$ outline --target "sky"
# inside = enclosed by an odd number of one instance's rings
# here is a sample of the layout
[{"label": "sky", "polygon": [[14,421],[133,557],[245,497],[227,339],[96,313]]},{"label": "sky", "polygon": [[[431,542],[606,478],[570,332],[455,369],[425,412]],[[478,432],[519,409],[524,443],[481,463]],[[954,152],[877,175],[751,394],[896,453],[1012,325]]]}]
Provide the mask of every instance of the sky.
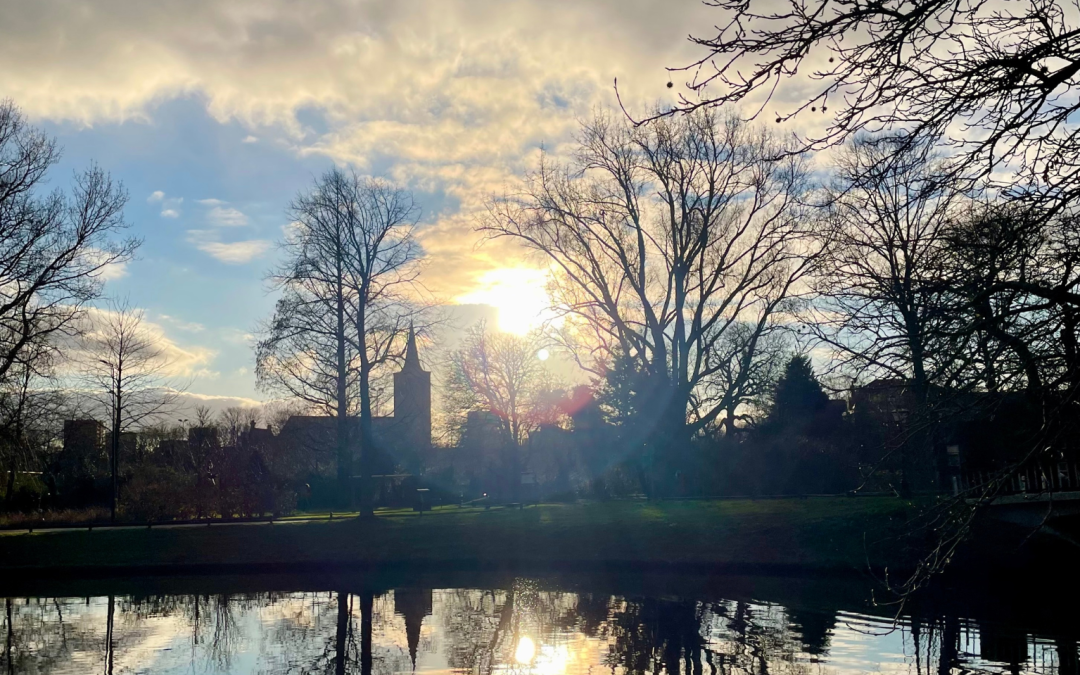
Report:
[{"label": "sky", "polygon": [[558,154],[570,148],[579,121],[598,109],[615,107],[614,78],[625,102],[638,109],[675,100],[665,67],[687,63],[696,54],[686,35],[711,32],[717,17],[697,0],[522,0],[224,1],[202,0],[0,0],[0,98],[12,98],[33,124],[57,138],[65,154],[51,175],[51,186],[65,187],[73,173],[95,162],[125,184],[130,196],[125,217],[144,242],[135,261],[110,272],[106,293],[144,310],[155,334],[176,355],[191,394],[219,407],[269,398],[255,387],[253,340],[259,321],[270,317],[275,299],[264,278],[275,262],[289,200],[333,164],[390,180],[411,190],[422,209],[419,236],[428,260],[422,281],[438,300],[453,306],[458,325],[489,315],[499,327],[520,332],[535,323],[544,305],[544,270],[508,242],[482,242],[474,227],[488,197],[505,192],[536,160],[541,147]]}]

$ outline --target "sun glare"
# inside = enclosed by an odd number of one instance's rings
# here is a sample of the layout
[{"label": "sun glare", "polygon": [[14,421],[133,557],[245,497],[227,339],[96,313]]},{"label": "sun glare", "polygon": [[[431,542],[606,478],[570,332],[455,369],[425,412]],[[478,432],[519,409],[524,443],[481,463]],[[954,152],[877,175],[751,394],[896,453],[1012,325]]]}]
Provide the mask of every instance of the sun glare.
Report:
[{"label": "sun glare", "polygon": [[484,273],[479,280],[479,286],[476,290],[458,297],[457,302],[464,304],[485,304],[495,307],[498,312],[498,328],[505,332],[522,335],[539,326],[546,320],[553,317],[545,286],[548,274],[543,270],[524,268],[501,268]]},{"label": "sun glare", "polygon": [[531,663],[535,656],[536,650],[534,641],[529,636],[522,636],[519,641],[515,651],[515,659],[519,664],[526,665]]}]

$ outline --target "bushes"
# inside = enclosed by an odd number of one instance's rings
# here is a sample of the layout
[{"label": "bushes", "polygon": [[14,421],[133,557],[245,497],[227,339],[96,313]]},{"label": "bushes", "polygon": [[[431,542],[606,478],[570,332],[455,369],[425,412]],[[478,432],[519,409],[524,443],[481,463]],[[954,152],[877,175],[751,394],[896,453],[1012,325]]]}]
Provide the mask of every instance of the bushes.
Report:
[{"label": "bushes", "polygon": [[138,467],[121,493],[121,509],[126,519],[153,522],[192,518],[199,514],[199,496],[193,477],[170,468],[144,464]]},{"label": "bushes", "polygon": [[199,473],[147,461],[137,466],[129,479],[121,486],[120,507],[125,520],[158,522],[206,517],[256,517],[268,514],[283,515],[295,510],[297,502],[296,488],[288,481],[274,475],[267,470],[258,452],[234,451],[217,455],[211,471]]},{"label": "bushes", "polygon": [[25,528],[82,525],[107,522],[110,515],[109,510],[104,508],[91,508],[87,509],[74,509],[52,510],[41,512],[0,514],[0,527]]},{"label": "bushes", "polygon": [[46,505],[48,500],[48,489],[41,476],[22,473],[17,473],[13,482],[7,486],[9,491],[5,496],[5,504],[6,510],[24,513],[38,511]]}]

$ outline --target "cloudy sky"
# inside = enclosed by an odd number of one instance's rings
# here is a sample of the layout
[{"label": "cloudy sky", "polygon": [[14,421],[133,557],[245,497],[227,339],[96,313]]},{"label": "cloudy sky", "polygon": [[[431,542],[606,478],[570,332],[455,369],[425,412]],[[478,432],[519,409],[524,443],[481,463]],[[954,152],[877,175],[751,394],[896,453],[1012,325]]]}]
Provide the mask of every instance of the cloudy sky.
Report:
[{"label": "cloudy sky", "polygon": [[131,197],[125,216],[145,241],[138,258],[107,284],[109,293],[144,309],[160,336],[185,353],[195,378],[189,390],[207,396],[261,398],[254,385],[251,333],[274,305],[262,278],[274,262],[289,199],[335,162],[409,186],[423,207],[421,239],[429,258],[425,284],[445,302],[493,304],[505,326],[522,326],[542,299],[543,276],[505,245],[479,245],[474,216],[488,195],[501,191],[534,162],[540,145],[557,151],[571,140],[577,121],[595,108],[616,105],[612,82],[618,76],[623,99],[642,108],[671,98],[665,66],[686,63],[695,52],[685,39],[690,32],[710,32],[716,17],[696,0],[525,0],[517,2],[434,0],[319,1],[168,0],[0,0],[0,97],[14,99],[33,123],[57,137],[64,150],[63,162],[52,174],[53,184],[64,185],[73,171],[95,161],[125,183]]}]

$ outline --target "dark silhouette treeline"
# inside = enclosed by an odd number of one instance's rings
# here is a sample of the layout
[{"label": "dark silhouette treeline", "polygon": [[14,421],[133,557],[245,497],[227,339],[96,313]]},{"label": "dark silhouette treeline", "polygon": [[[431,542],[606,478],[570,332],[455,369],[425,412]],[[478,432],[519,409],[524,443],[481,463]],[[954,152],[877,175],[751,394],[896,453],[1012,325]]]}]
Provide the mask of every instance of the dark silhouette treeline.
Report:
[{"label": "dark silhouette treeline", "polygon": [[[446,379],[448,411],[464,419],[453,449],[430,447],[430,402],[418,406],[427,427],[387,454],[387,418],[374,415],[382,383],[412,353],[418,373],[414,328],[427,309],[409,298],[422,251],[411,237],[418,215],[406,192],[333,170],[300,195],[292,208],[302,225],[287,243],[292,261],[273,275],[285,293],[257,351],[261,386],[290,396],[294,407],[256,429],[241,410],[212,421],[205,410],[183,428],[159,423],[175,394],[159,376],[165,367],[138,328],[140,317],[121,307],[96,324],[77,305],[50,331],[40,325],[39,348],[11,361],[24,368],[2,393],[6,511],[111,508],[134,520],[279,514],[302,508],[371,507],[423,485],[435,500],[651,497],[935,492],[982,504],[1007,491],[1065,490],[1078,483],[1074,391],[1080,370],[1071,287],[1076,219],[1064,212],[1042,217],[1034,207],[992,199],[947,176],[929,144],[913,146],[900,136],[859,137],[840,150],[831,182],[815,187],[797,157],[778,163],[773,155],[791,150],[766,131],[730,116],[701,111],[643,128],[602,115],[583,125],[582,171],[537,178],[523,195],[493,203],[484,233],[518,239],[579,274],[556,275],[551,301],[566,314],[564,327],[545,337],[512,338],[471,330]],[[75,400],[45,366],[58,362],[61,338],[89,354],[97,399]],[[591,385],[565,393],[550,383],[534,355],[544,343],[573,356],[593,377]],[[120,226],[117,188],[77,188],[78,199],[102,198],[100,225],[72,224],[75,250],[89,226],[102,238]],[[6,104],[9,138],[37,140],[39,157],[6,156],[11,166],[49,166],[51,146]],[[284,418],[299,411],[327,421],[315,442],[283,441]],[[641,195],[676,178],[683,184],[650,201],[615,203],[596,194]],[[49,222],[29,183],[8,202]],[[78,293],[89,303],[100,290],[96,270],[68,261],[87,281]],[[639,167],[633,176],[596,169],[617,155]],[[606,287],[619,277],[635,289],[632,301]],[[619,242],[629,235],[639,242],[632,257]],[[125,260],[134,244],[123,244],[113,261]],[[742,208],[749,197],[764,200],[756,210]],[[818,362],[796,355],[813,345]],[[827,394],[813,370],[827,372]],[[600,342],[581,340],[580,331],[592,331]]]}]

